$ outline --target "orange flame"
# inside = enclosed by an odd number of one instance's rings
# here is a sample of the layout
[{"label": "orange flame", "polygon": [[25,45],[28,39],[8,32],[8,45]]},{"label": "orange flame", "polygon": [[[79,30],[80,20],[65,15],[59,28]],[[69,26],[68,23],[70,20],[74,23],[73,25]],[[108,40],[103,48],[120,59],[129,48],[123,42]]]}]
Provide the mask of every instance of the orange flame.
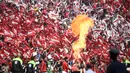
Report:
[{"label": "orange flame", "polygon": [[72,28],[72,32],[73,32],[75,36],[79,36],[79,39],[74,42],[72,46],[72,47],[74,51],[73,56],[74,54],[75,59],[77,59],[81,58],[80,55],[81,48],[82,49],[86,47],[86,40],[85,42],[86,37],[88,34],[88,30],[94,26],[94,21],[86,15],[78,15],[72,22],[71,26]]}]

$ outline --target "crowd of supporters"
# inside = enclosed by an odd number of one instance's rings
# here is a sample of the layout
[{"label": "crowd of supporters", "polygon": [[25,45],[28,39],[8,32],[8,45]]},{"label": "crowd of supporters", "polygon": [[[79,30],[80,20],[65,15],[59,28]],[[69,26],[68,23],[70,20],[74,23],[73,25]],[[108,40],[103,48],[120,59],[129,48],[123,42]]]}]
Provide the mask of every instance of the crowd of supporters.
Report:
[{"label": "crowd of supporters", "polygon": [[30,59],[26,60],[23,59],[21,55],[22,54],[17,54],[12,60],[6,61],[0,65],[0,73],[121,73],[119,72],[124,73],[129,73],[130,69],[129,70],[130,66],[130,61],[125,58],[126,57],[122,58],[122,63],[118,60],[119,50],[118,50],[115,48],[111,48],[110,52],[109,50],[110,60],[110,66],[109,63],[106,67],[106,68],[105,72],[97,72],[95,67],[94,69],[94,65],[93,62],[85,63],[85,61],[81,60],[68,60],[68,58],[66,57],[62,57],[58,60],[53,59],[51,55],[46,56],[48,55],[44,52],[42,55],[41,53],[39,58],[35,57],[38,55],[35,56],[32,56]]}]

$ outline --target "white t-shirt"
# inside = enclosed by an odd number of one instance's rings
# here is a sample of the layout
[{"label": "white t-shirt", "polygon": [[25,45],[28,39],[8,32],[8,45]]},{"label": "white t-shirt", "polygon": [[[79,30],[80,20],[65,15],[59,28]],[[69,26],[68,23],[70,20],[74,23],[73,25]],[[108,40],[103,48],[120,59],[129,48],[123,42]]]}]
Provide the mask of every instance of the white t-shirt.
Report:
[{"label": "white t-shirt", "polygon": [[95,73],[93,70],[89,69],[84,73]]}]

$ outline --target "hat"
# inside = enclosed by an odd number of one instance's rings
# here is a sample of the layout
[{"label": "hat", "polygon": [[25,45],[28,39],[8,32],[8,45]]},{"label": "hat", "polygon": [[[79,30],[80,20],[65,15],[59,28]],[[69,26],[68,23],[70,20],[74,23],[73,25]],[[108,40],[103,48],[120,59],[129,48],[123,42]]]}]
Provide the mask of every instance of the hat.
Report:
[{"label": "hat", "polygon": [[48,58],[49,59],[53,58],[52,57],[49,53]]},{"label": "hat", "polygon": [[109,53],[118,55],[119,54],[119,50],[117,49],[110,49]]}]

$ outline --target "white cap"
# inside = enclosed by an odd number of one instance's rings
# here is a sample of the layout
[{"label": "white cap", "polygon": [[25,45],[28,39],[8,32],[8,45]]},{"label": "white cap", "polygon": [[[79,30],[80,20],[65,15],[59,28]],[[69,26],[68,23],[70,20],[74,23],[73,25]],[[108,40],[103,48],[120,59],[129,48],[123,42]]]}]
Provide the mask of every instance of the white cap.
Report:
[{"label": "white cap", "polygon": [[53,58],[52,57],[49,53],[48,58],[49,59]]}]

